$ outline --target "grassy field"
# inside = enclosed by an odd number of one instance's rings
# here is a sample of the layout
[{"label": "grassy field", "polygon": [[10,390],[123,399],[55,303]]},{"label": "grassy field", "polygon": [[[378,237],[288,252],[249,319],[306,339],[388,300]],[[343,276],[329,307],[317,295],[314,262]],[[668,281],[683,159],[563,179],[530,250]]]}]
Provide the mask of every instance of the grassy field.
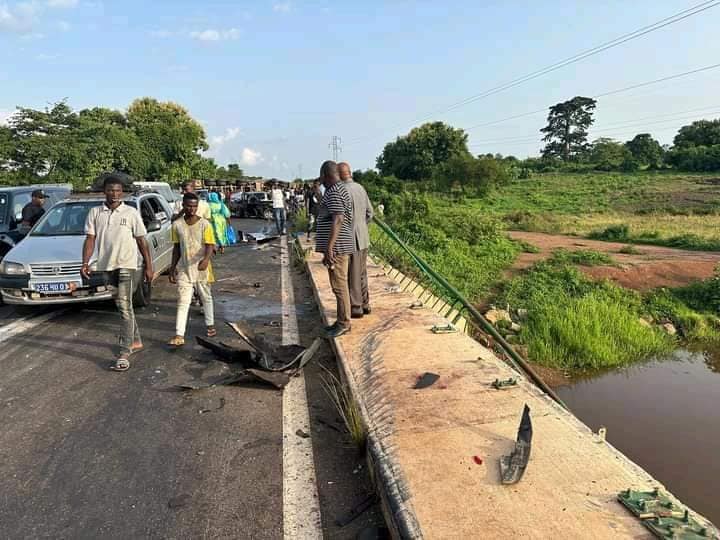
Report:
[{"label": "grassy field", "polygon": [[[525,180],[515,180],[482,198],[458,198],[428,193],[402,193],[391,206],[390,224],[436,269],[472,301],[482,305],[491,302],[529,313],[516,339],[526,347],[530,360],[552,368],[590,370],[623,365],[671,350],[678,339],[720,340],[720,277],[685,289],[635,292],[610,283],[593,281],[576,269],[580,266],[615,264],[606,254],[590,251],[556,251],[548,261],[540,262],[508,281],[504,274],[521,251],[530,251],[532,247],[508,240],[502,231],[509,229],[586,236],[599,239],[665,245],[688,249],[720,250],[720,179],[712,175],[683,175],[663,173],[628,174],[596,173],[592,174],[544,174]],[[677,338],[665,334],[662,324],[672,323],[678,330]]]},{"label": "grassy field", "polygon": [[[659,173],[620,174],[616,173],[568,174],[541,174],[526,180],[516,180],[481,199],[466,199],[463,204],[502,218],[509,229],[599,237],[609,227],[626,226],[627,232],[622,241],[674,246],[689,249],[720,250],[720,177],[708,174],[698,175]],[[439,204],[454,205],[453,201],[445,200]]]}]

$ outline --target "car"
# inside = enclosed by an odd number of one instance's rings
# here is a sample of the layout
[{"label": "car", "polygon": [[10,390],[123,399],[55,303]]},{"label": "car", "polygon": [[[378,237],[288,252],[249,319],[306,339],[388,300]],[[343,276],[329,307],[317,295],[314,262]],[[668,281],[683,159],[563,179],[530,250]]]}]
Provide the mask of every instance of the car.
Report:
[{"label": "car", "polygon": [[170,185],[166,182],[136,181],[132,185],[137,189],[142,190],[153,191],[163,196],[172,208],[176,201],[183,199],[180,193],[172,189]]},{"label": "car", "polygon": [[17,244],[21,241],[28,231],[22,229],[21,225],[23,208],[31,201],[31,195],[33,191],[40,189],[46,193],[48,199],[45,204],[46,211],[57,202],[72,194],[72,188],[70,184],[38,184],[32,185],[12,187],[0,187],[0,259]]},{"label": "car", "polygon": [[230,204],[230,209],[233,215],[242,218],[257,218],[269,220],[273,218],[272,209],[272,201],[269,193],[265,192],[241,192],[243,193],[231,195]]},{"label": "car", "polygon": [[[113,299],[117,290],[109,284],[108,273],[94,271],[87,280],[80,273],[82,262],[82,248],[85,237],[84,228],[87,215],[91,208],[103,204],[104,196],[83,194],[66,199],[56,204],[42,216],[23,241],[9,251],[0,265],[0,296],[5,303],[35,306],[107,300]],[[146,238],[152,259],[155,278],[168,269],[172,261],[171,219],[172,211],[168,203],[161,195],[151,192],[137,192],[126,196],[123,202],[139,210],[148,233]],[[139,280],[133,299],[135,305],[141,307],[149,305],[152,291],[152,284]],[[139,267],[143,266],[142,259],[138,252]],[[95,261],[91,259],[90,268],[94,268]]]}]

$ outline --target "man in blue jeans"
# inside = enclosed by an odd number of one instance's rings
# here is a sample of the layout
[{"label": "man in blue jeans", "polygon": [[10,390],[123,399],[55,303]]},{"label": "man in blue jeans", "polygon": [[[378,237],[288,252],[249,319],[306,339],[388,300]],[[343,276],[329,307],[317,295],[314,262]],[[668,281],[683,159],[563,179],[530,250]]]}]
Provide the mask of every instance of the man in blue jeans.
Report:
[{"label": "man in blue jeans", "polygon": [[275,183],[271,191],[273,214],[278,234],[282,235],[286,233],[285,226],[285,199],[284,194],[279,185]]},{"label": "man in blue jeans", "polygon": [[[118,371],[126,371],[130,368],[129,357],[143,348],[134,312],[132,298],[139,278],[151,282],[154,276],[152,261],[145,238],[147,233],[138,210],[123,203],[123,183],[120,178],[109,175],[104,182],[105,200],[103,204],[90,209],[85,226],[86,238],[83,247],[83,255],[81,273],[87,280],[90,276],[91,270],[89,264],[97,246],[97,261],[95,271],[111,273],[111,282],[117,286],[116,304],[123,320],[123,326],[119,337],[120,353],[111,369]],[[138,249],[144,260],[144,275],[138,277]]]}]

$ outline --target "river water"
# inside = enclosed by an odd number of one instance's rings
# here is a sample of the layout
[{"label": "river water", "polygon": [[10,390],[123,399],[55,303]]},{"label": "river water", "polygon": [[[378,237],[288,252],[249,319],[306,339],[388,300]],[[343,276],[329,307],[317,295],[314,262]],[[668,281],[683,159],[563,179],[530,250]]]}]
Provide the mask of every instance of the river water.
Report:
[{"label": "river water", "polygon": [[661,482],[685,503],[718,525],[720,524],[720,350],[713,352],[697,352],[686,350],[677,350],[670,357],[587,378],[578,378],[566,386],[555,388],[558,394],[573,412],[595,432],[601,426],[607,427],[607,440]]}]

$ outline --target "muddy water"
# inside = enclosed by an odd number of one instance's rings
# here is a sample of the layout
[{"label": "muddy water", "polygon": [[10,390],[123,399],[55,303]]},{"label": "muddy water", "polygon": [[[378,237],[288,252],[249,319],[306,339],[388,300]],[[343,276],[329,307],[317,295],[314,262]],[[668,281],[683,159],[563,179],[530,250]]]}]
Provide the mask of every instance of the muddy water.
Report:
[{"label": "muddy water", "polygon": [[556,389],[561,398],[579,418],[595,431],[601,426],[606,426],[608,441],[655,477],[684,502],[714,522],[720,525],[720,350],[712,352],[695,352],[680,349],[667,358],[590,378],[575,380],[571,384]]}]

